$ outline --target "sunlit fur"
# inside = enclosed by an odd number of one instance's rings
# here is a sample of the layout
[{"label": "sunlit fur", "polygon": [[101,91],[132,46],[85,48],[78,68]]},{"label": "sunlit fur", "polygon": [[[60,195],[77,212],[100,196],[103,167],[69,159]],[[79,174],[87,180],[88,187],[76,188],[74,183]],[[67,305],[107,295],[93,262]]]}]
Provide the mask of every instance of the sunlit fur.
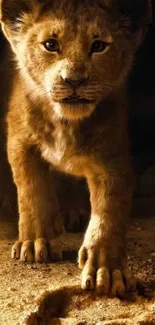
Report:
[{"label": "sunlit fur", "polygon": [[[127,77],[133,62],[135,52],[139,44],[145,29],[148,15],[147,10],[147,0],[142,0],[138,2],[134,0],[62,0],[1,0],[1,18],[3,31],[13,49],[6,52],[16,61],[12,63],[4,58],[6,78],[4,96],[8,112],[7,117],[7,152],[18,194],[19,226],[19,240],[15,244],[12,251],[12,257],[26,262],[45,262],[49,259],[62,259],[60,244],[51,241],[60,235],[63,229],[60,216],[60,211],[50,170],[57,169],[62,172],[85,178],[90,192],[91,214],[90,220],[79,255],[79,265],[82,270],[82,289],[95,289],[100,293],[107,293],[111,290],[113,295],[123,294],[126,290],[134,288],[134,281],[126,266],[126,233],[132,195],[132,174],[129,156],[128,127],[128,108],[125,88]],[[65,78],[74,80],[85,79],[85,81],[76,87],[76,96],[92,102],[84,104],[60,103],[63,99],[72,95],[73,91]],[[59,52],[47,52],[42,44],[51,37],[57,39],[59,46]],[[94,39],[102,40],[108,45],[102,53],[89,53]]]},{"label": "sunlit fur", "polygon": [[[60,5],[59,1],[48,1],[47,6],[39,5],[34,5],[29,13],[19,12],[19,16],[13,24],[12,31],[8,25],[3,25],[3,30],[11,43],[19,69],[23,79],[26,83],[27,91],[35,103],[36,101],[40,100],[47,103],[48,117],[50,121],[53,109],[58,117],[69,119],[79,119],[89,116],[95,108],[98,103],[123,82],[132,63],[135,39],[131,39],[131,35],[127,34],[130,23],[126,17],[122,22],[100,5],[100,1],[71,1],[63,0]],[[75,77],[78,75],[82,76],[89,75],[89,81],[85,84],[80,86],[76,91],[77,95],[93,101],[93,104],[81,105],[73,105],[59,104],[58,101],[71,95],[73,91],[70,86],[64,82],[64,78]],[[60,45],[60,53],[55,53],[47,52],[41,42],[53,37],[56,38]],[[104,52],[90,54],[91,45],[96,38],[111,43]]]}]

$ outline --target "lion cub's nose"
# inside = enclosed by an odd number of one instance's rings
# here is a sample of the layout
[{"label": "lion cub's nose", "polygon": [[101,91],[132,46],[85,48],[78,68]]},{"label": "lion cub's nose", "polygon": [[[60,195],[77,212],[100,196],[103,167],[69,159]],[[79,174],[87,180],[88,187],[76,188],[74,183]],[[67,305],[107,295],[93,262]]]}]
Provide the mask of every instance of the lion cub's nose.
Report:
[{"label": "lion cub's nose", "polygon": [[79,87],[80,85],[85,83],[89,80],[89,76],[85,77],[73,78],[69,77],[71,78],[64,78],[63,80],[72,87],[75,88]]}]

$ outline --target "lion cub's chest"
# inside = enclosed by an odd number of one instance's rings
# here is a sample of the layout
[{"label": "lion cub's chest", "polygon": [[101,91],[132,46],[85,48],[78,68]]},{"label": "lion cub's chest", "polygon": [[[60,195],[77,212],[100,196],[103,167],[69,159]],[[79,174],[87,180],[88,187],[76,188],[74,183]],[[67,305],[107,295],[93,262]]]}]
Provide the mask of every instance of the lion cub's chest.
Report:
[{"label": "lion cub's chest", "polygon": [[81,176],[85,173],[85,169],[88,163],[88,157],[83,153],[82,148],[79,144],[79,140],[76,136],[75,133],[68,129],[65,130],[55,130],[52,135],[52,139],[51,143],[46,141],[42,144],[41,149],[41,154],[44,159],[50,163],[59,170],[64,172]]}]

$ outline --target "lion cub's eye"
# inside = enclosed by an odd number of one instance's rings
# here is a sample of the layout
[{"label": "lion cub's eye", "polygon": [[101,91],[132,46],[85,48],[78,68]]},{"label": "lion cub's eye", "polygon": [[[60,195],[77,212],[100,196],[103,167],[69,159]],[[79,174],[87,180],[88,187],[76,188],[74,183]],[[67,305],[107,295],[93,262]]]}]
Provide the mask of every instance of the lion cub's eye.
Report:
[{"label": "lion cub's eye", "polygon": [[97,53],[105,51],[106,49],[109,45],[110,44],[103,41],[97,40],[93,42],[91,48],[91,54],[93,53]]},{"label": "lion cub's eye", "polygon": [[43,44],[46,50],[50,52],[59,52],[59,50],[60,50],[58,41],[55,39],[49,39],[45,41],[44,40]]}]

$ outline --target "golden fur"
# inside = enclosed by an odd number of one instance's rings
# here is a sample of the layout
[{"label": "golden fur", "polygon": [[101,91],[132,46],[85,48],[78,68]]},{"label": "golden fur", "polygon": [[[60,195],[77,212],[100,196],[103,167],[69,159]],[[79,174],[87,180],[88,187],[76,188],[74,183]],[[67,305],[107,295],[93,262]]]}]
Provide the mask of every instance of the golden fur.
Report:
[{"label": "golden fur", "polygon": [[111,0],[63,0],[59,1],[25,0],[1,0],[1,20],[3,32],[10,43],[15,63],[10,62],[12,74],[9,79],[11,87],[9,95],[7,123],[8,127],[7,148],[9,161],[12,169],[14,181],[17,187],[19,216],[19,240],[15,244],[12,251],[12,257],[30,262],[34,261],[41,262],[50,259],[58,259],[62,257],[61,248],[57,239],[63,230],[58,203],[52,180],[52,170],[57,170],[73,175],[86,178],[90,192],[91,210],[91,218],[85,235],[83,244],[79,252],[79,265],[82,270],[82,289],[95,289],[99,292],[108,293],[111,288],[113,295],[124,293],[125,289],[131,288],[134,282],[126,267],[126,231],[132,193],[132,175],[129,156],[127,124],[127,107],[125,83],[132,64],[135,52],[140,42],[144,28],[148,21],[148,2],[144,0],[137,6],[134,1]]}]

